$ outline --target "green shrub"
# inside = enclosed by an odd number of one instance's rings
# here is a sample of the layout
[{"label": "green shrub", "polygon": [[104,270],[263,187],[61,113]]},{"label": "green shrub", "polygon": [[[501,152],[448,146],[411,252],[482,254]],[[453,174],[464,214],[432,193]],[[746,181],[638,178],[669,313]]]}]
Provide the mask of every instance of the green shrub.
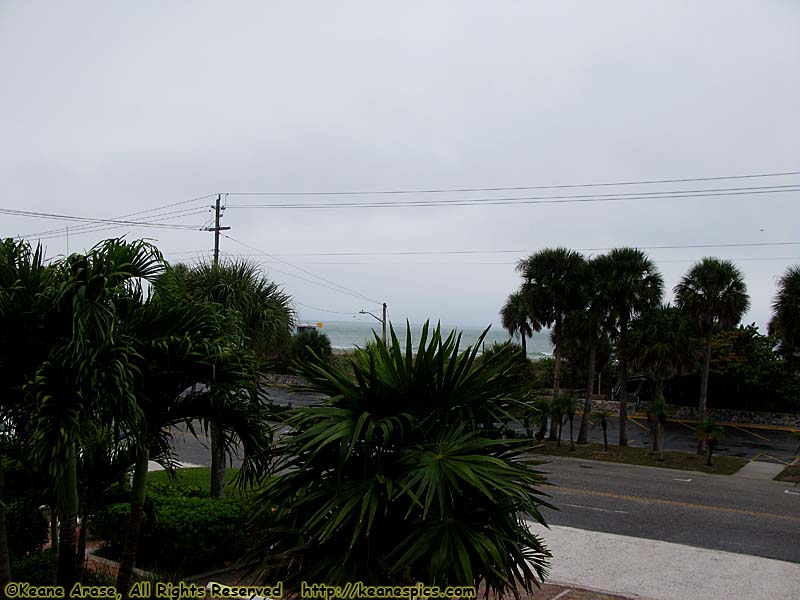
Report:
[{"label": "green shrub", "polygon": [[34,585],[53,585],[54,573],[51,550],[35,550],[24,556],[12,557],[11,564],[11,573],[13,581],[30,583]]},{"label": "green shrub", "polygon": [[[166,484],[156,484],[146,499],[137,555],[137,565],[173,573],[187,573],[203,571],[237,558],[241,552],[244,537],[242,533],[246,522],[246,507],[248,500],[242,497],[212,499],[198,489]],[[121,553],[127,530],[131,506],[126,503],[117,503],[105,507],[99,511],[93,523],[93,535],[105,543],[107,555],[116,559]]]},{"label": "green shrub", "polygon": [[9,552],[11,556],[23,557],[29,553],[41,549],[47,541],[49,525],[48,520],[39,508],[40,499],[35,497],[22,498],[18,497],[12,497],[5,500],[7,513],[6,512],[7,534]]},{"label": "green shrub", "polygon": [[330,361],[332,354],[332,350],[330,340],[327,335],[316,330],[304,330],[293,337],[291,348],[291,359],[293,363],[302,362],[307,362],[315,360],[315,356],[326,362]]}]

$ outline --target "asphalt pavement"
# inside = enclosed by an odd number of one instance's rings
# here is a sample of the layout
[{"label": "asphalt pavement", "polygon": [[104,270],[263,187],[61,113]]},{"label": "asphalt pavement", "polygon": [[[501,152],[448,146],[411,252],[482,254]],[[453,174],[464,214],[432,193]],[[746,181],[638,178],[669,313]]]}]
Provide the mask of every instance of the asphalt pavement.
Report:
[{"label": "asphalt pavement", "polygon": [[676,543],[698,547],[753,555],[800,563],[800,487],[769,480],[742,479],[729,476],[556,457],[546,457],[548,462],[541,466],[552,486],[546,488],[552,502],[559,510],[543,509],[547,523],[575,528]]},{"label": "asphalt pavement", "polygon": [[[650,467],[645,467],[559,457],[544,457],[548,462],[540,467],[551,485],[546,488],[558,510],[544,510],[547,522],[556,525],[758,556],[800,563],[800,546],[796,542],[800,537],[800,488],[766,479],[758,480]],[[728,427],[729,433],[719,452],[752,458],[764,453],[789,457],[796,448],[787,433],[754,428],[752,432]],[[182,462],[204,465],[211,464],[206,437],[195,438],[186,431],[177,431],[175,452]],[[669,423],[666,449],[693,451],[696,443],[689,424]],[[319,402],[320,396],[295,393],[283,388],[270,388],[270,397],[276,404],[302,406]],[[648,432],[631,423],[629,429],[632,446],[649,444]],[[591,441],[598,441],[601,434],[598,430],[591,430]],[[611,431],[610,442],[616,441]],[[765,439],[753,436],[753,431]]]}]

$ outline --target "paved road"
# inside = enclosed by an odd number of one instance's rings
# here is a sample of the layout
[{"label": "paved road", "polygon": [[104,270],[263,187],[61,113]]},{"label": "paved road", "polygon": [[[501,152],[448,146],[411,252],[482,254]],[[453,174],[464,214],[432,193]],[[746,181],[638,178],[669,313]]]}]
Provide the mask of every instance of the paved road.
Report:
[{"label": "paved road", "polygon": [[553,524],[760,556],[800,563],[800,489],[776,482],[740,479],[733,477],[648,467],[642,467],[547,456],[549,462],[539,468],[549,473],[548,480],[555,485],[547,489],[559,511],[545,510],[546,521]]},{"label": "paved road", "polygon": [[[770,481],[756,481],[699,473],[547,456],[548,463],[543,467],[554,486],[547,488],[560,511],[545,511],[547,521],[557,525],[677,543],[779,559],[800,563],[800,496],[800,489]],[[176,437],[176,451],[180,461],[204,465],[210,464],[208,441],[203,438],[197,439],[185,432],[180,432]],[[732,454],[753,456],[759,452],[782,453],[780,442],[755,439],[757,443],[749,442],[747,433],[740,433],[721,450]],[[318,402],[320,397],[296,394],[282,388],[272,388],[272,401],[282,405],[302,406]],[[691,431],[681,424],[670,424],[671,437],[667,438],[667,448],[693,450],[694,442]],[[645,431],[631,424],[632,443],[649,442]],[[782,440],[775,432],[757,430],[762,436]]]}]

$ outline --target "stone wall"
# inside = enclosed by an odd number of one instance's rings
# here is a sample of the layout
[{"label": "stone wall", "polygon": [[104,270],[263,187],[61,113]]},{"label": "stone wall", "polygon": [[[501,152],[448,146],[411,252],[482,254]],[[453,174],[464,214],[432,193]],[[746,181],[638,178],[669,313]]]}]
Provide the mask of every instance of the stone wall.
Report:
[{"label": "stone wall", "polygon": [[[720,409],[709,409],[708,413],[716,422],[762,424],[790,427],[800,429],[800,414],[777,413]],[[698,420],[699,411],[698,407],[668,405],[670,417],[676,419]],[[603,409],[618,413],[619,402],[606,400],[593,400],[593,409]],[[646,413],[649,403],[640,401],[637,412]],[[628,410],[631,414],[637,406],[635,402],[630,401],[628,405]]]}]

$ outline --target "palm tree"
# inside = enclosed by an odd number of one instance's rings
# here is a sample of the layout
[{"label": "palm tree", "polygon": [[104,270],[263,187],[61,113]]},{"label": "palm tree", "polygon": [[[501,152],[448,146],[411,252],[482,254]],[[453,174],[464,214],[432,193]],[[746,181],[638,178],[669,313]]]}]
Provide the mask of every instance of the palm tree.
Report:
[{"label": "palm tree", "polygon": [[508,331],[511,336],[518,335],[520,336],[523,353],[527,357],[526,338],[531,337],[534,331],[540,331],[542,326],[535,318],[531,319],[529,315],[528,306],[523,293],[519,291],[510,294],[506,302],[500,312],[502,327]]},{"label": "palm tree", "polygon": [[[47,355],[48,345],[43,339],[44,328],[43,307],[47,292],[53,289],[52,281],[53,269],[46,266],[41,245],[33,249],[27,242],[5,239],[0,242],[0,386],[0,447],[4,458],[11,447],[19,448],[25,424],[30,418],[31,409],[21,392],[23,386],[33,375],[39,364]],[[11,580],[10,563],[6,529],[6,509],[3,499],[5,481],[3,460],[0,460],[0,591]]]},{"label": "palm tree", "polygon": [[[275,283],[267,279],[256,264],[250,261],[230,260],[216,265],[206,262],[190,268],[179,265],[168,273],[163,285],[182,287],[193,299],[217,303],[229,311],[240,321],[242,334],[238,339],[239,344],[263,357],[276,351],[280,345],[287,341],[294,327],[295,315],[291,305],[291,298]],[[225,454],[223,440],[226,434],[213,425],[211,431],[211,493],[213,497],[223,497],[225,490]]]},{"label": "palm tree", "polygon": [[[546,327],[553,327],[554,354],[555,364],[553,388],[553,400],[558,399],[560,392],[562,354],[562,329],[564,320],[568,312],[583,307],[585,303],[583,297],[583,284],[586,274],[586,259],[580,254],[566,248],[548,248],[540,251],[519,262],[516,269],[523,276],[522,292],[529,307],[528,314],[532,319]],[[557,439],[557,422],[552,422],[551,426],[550,439]]]},{"label": "palm tree", "polygon": [[610,420],[614,413],[606,409],[592,411],[590,418],[594,427],[596,425],[600,426],[603,432],[604,447],[604,451],[608,452],[608,442],[607,431],[609,427]]},{"label": "palm tree", "polygon": [[795,265],[787,269],[779,281],[777,294],[773,304],[773,315],[768,327],[769,334],[777,336],[780,341],[780,351],[792,365],[796,364],[800,354],[800,266]]},{"label": "palm tree", "polygon": [[675,287],[676,305],[689,317],[705,340],[699,402],[700,418],[704,419],[707,414],[707,395],[713,336],[716,331],[735,327],[749,308],[750,303],[746,285],[742,273],[731,261],[712,258],[704,258],[693,266]]},{"label": "palm tree", "polygon": [[[247,391],[253,387],[256,362],[251,352],[229,342],[231,331],[235,332],[237,324],[228,317],[219,305],[168,294],[170,290],[156,284],[157,293],[132,310],[123,324],[127,333],[136,341],[140,375],[135,393],[143,417],[140,431],[136,437],[135,463],[131,499],[131,514],[117,579],[117,590],[125,599],[131,584],[144,505],[151,448],[170,448],[173,428],[181,423],[190,426],[194,420],[201,419],[206,425],[213,423],[235,432],[245,449],[242,473],[251,480],[265,468],[262,460],[270,440],[262,412]],[[201,391],[189,391],[196,388],[202,383]]]},{"label": "palm tree", "polygon": [[[570,436],[570,451],[575,452],[573,429],[574,418],[577,408],[577,399],[573,396],[567,395],[565,396],[560,396],[558,401],[562,418],[567,420],[569,422]],[[559,430],[559,445],[561,435]]]},{"label": "palm tree", "polygon": [[163,263],[160,253],[151,245],[143,241],[127,242],[118,239],[102,242],[83,255],[72,255],[53,266],[56,283],[48,300],[49,307],[42,318],[46,323],[51,348],[45,361],[39,365],[32,379],[23,389],[27,397],[35,406],[29,443],[36,464],[44,466],[57,487],[59,527],[57,584],[70,589],[76,578],[76,532],[79,499],[77,469],[83,426],[87,422],[113,423],[122,430],[139,431],[141,414],[132,393],[138,374],[135,350],[128,336],[118,334],[118,320],[130,307],[130,297],[141,290],[145,280],[151,281],[160,273]]},{"label": "palm tree", "polygon": [[707,448],[707,459],[706,466],[712,467],[712,454],[717,445],[724,437],[724,428],[716,424],[712,418],[707,418],[698,423],[696,430],[696,436]]},{"label": "palm tree", "polygon": [[607,342],[607,332],[608,310],[597,279],[597,271],[594,260],[589,260],[586,265],[582,296],[585,302],[584,306],[579,309],[570,311],[566,316],[563,327],[565,343],[575,347],[572,356],[585,355],[587,359],[586,396],[583,403],[583,407],[577,444],[587,444],[589,417],[591,413],[591,398],[594,387],[595,372],[597,365],[598,350]]},{"label": "palm tree", "polygon": [[260,575],[265,581],[282,580],[290,591],[298,590],[303,580],[324,581],[333,585],[362,580],[366,585],[404,585],[413,580],[435,585],[484,583],[489,594],[505,595],[520,588],[531,594],[545,572],[549,553],[524,522],[523,515],[542,523],[542,477],[523,459],[528,440],[499,439],[493,424],[513,418],[509,411],[523,405],[523,398],[507,391],[515,389],[510,352],[497,352],[491,360],[476,360],[479,343],[460,352],[458,335],[442,336],[438,327],[430,334],[426,323],[416,350],[401,344],[392,328],[390,342],[356,350],[352,360],[355,381],[334,366],[318,362],[302,364],[302,373],[310,388],[328,397],[324,404],[289,411],[277,449],[275,475],[268,479],[256,503],[255,523],[268,523],[265,534],[251,536],[256,545],[250,557],[261,561]]},{"label": "palm tree", "polygon": [[654,382],[654,392],[653,405],[650,410],[653,434],[653,451],[660,451],[663,444],[662,428],[666,413],[663,394],[666,381],[691,368],[695,363],[690,349],[692,340],[687,320],[681,311],[667,304],[645,311],[631,323],[628,340],[632,366],[640,370]]},{"label": "palm tree", "polygon": [[641,250],[633,248],[617,248],[604,255],[597,257],[594,262],[597,272],[599,291],[609,315],[609,324],[617,342],[618,367],[619,413],[620,423],[619,446],[627,446],[627,387],[628,365],[630,353],[627,347],[627,336],[630,323],[636,316],[660,303],[663,293],[663,279],[654,262]]}]

